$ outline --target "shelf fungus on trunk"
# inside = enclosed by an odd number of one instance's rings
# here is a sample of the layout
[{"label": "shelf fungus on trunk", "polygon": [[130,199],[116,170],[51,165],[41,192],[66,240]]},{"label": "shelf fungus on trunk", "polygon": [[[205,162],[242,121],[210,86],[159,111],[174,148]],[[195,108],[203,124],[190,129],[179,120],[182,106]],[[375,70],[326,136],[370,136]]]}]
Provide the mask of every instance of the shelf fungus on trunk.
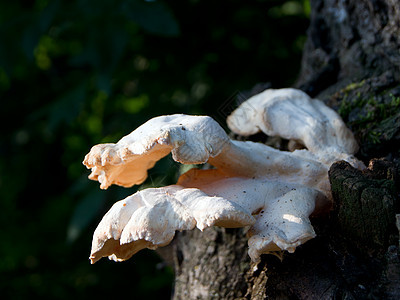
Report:
[{"label": "shelf fungus on trunk", "polygon": [[274,90],[270,89],[247,100],[228,117],[228,126],[234,132],[243,135],[252,135],[260,130],[269,135],[282,137],[304,146],[305,150],[281,151],[260,143],[231,140],[217,122],[206,116],[193,116],[178,114],[153,118],[115,144],[102,144],[94,146],[86,156],[83,163],[92,170],[89,178],[100,182],[103,190],[114,184],[127,187],[144,182],[148,171],[157,161],[171,152],[174,160],[183,164],[211,164],[215,169],[191,169],[180,177],[176,185],[142,190],[116,203],[102,219],[94,234],[90,259],[93,264],[104,256],[116,261],[124,261],[145,247],[152,249],[169,244],[177,231],[191,230],[196,227],[201,230],[211,226],[220,226],[230,228],[249,226],[248,235],[249,254],[253,261],[258,261],[261,254],[276,253],[285,250],[292,252],[299,246],[316,235],[308,217],[313,213],[330,210],[332,199],[328,175],[329,166],[335,161],[345,160],[359,169],[365,166],[352,155],[357,151],[357,144],[352,134],[337,114],[318,100],[311,99],[301,91],[293,89]]}]

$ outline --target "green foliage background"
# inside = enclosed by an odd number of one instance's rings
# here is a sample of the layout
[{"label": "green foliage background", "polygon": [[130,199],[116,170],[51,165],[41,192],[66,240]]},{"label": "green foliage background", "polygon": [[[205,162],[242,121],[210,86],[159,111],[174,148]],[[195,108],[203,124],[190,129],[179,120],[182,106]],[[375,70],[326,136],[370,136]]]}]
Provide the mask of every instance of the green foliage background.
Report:
[{"label": "green foliage background", "polygon": [[[87,180],[88,172],[80,162],[91,146],[98,143],[114,142],[150,118],[161,114],[180,113],[211,115],[222,124],[224,120],[223,106],[239,91],[251,89],[256,83],[269,82],[276,88],[291,85],[298,73],[310,8],[308,1],[252,0],[248,1],[162,1],[117,0],[107,1],[83,0],[50,0],[24,1],[0,2],[0,97],[1,101],[0,170],[0,225],[2,236],[0,247],[0,294],[2,299],[21,299],[37,297],[56,299],[117,297],[128,293],[130,298],[169,298],[173,276],[172,269],[164,265],[152,251],[142,251],[126,263],[113,263],[104,259],[93,266],[88,261],[92,233],[103,215],[113,203],[135,192],[137,188],[125,189],[116,186],[101,192],[97,183]],[[168,158],[158,163],[148,176],[147,187],[169,184],[176,180],[179,168]]]}]

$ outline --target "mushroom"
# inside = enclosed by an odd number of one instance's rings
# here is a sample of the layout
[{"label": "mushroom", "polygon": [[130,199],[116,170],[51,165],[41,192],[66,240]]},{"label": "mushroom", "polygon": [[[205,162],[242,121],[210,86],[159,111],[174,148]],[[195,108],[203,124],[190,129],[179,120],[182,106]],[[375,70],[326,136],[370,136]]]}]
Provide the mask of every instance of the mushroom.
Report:
[{"label": "mushroom", "polygon": [[171,152],[174,160],[184,164],[202,164],[207,162],[216,168],[207,170],[191,169],[180,177],[176,185],[142,190],[116,203],[102,219],[94,234],[90,259],[92,264],[104,256],[116,261],[126,260],[140,250],[146,248],[154,249],[169,244],[176,231],[191,230],[195,227],[201,230],[211,226],[220,226],[230,228],[249,226],[249,255],[253,261],[259,260],[260,254],[275,253],[285,250],[293,252],[296,247],[316,236],[309,219],[309,215],[329,209],[333,202],[327,173],[331,163],[337,160],[345,160],[357,167],[364,167],[353,155],[358,148],[352,134],[337,114],[318,100],[311,99],[301,91],[290,89],[268,90],[247,100],[227,118],[231,130],[242,135],[251,135],[260,130],[269,135],[280,136],[303,145],[307,148],[291,152],[278,150],[260,143],[231,140],[217,122],[206,116],[172,115],[153,118],[115,144],[102,144],[94,146],[84,159],[84,164],[93,171],[88,178],[100,181],[103,190],[114,184],[126,187],[141,183],[147,178],[147,170],[153,167],[155,162]]},{"label": "mushroom", "polygon": [[102,189],[107,189],[111,184],[115,184],[127,187],[143,183],[147,177],[147,170],[153,167],[156,162],[171,152],[174,160],[184,164],[199,164],[207,162],[210,157],[218,155],[222,147],[229,139],[224,131],[212,118],[205,116],[190,117],[182,114],[167,116],[162,116],[151,119],[123,138],[116,144],[101,144],[94,146],[86,156],[83,163],[92,170],[89,179],[100,181]]},{"label": "mushroom", "polygon": [[270,136],[278,136],[292,141],[305,146],[311,152],[317,156],[317,160],[329,165],[338,160],[344,160],[360,168],[365,168],[362,162],[359,161],[352,155],[358,151],[358,145],[352,133],[346,126],[342,119],[335,111],[328,107],[321,101],[317,99],[312,99],[305,93],[299,90],[291,88],[283,89],[268,89],[263,92],[252,97],[240,105],[227,119],[228,127],[234,132],[243,136],[248,136],[257,133],[261,131]]}]

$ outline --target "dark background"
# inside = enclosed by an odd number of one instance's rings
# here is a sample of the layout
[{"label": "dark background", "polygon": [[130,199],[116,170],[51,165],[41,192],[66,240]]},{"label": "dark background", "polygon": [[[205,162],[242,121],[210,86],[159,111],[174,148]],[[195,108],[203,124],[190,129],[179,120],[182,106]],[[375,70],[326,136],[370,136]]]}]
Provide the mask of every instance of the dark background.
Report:
[{"label": "dark background", "polygon": [[[291,86],[298,75],[310,10],[308,0],[289,1],[151,1],[125,0],[95,1],[40,0],[36,1],[1,1],[0,6],[0,216],[0,299],[24,299],[37,297],[57,299],[117,297],[128,294],[131,299],[170,298],[174,270],[163,264],[153,251],[142,251],[125,263],[115,263],[104,259],[92,266],[88,260],[93,231],[103,215],[113,203],[135,192],[137,188],[112,187],[102,192],[98,183],[86,179],[89,172],[81,163],[84,156],[94,144],[116,141],[153,116],[174,113],[203,114],[212,115],[222,126],[228,110],[235,106],[235,100],[258,83],[269,83],[275,88]],[[146,186],[157,186],[173,183],[180,169],[169,158],[165,158],[150,171]]]}]

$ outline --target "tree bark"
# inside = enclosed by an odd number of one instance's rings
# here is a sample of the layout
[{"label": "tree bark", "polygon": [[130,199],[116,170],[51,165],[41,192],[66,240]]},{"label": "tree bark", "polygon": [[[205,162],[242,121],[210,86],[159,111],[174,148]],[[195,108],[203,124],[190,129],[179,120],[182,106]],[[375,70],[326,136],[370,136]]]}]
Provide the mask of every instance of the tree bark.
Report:
[{"label": "tree bark", "polygon": [[211,228],[202,233],[196,230],[177,234],[175,241],[169,248],[176,274],[173,299],[400,299],[400,270],[398,230],[396,226],[396,216],[399,212],[399,193],[400,164],[398,158],[400,154],[400,6],[397,0],[311,0],[312,13],[302,63],[302,68],[296,86],[314,97],[318,97],[339,112],[355,134],[361,147],[358,157],[367,163],[371,158],[386,157],[381,163],[372,163],[371,168],[365,172],[360,172],[340,163],[332,165],[330,172],[330,178],[335,199],[335,208],[328,217],[311,219],[318,236],[298,248],[294,254],[285,253],[282,260],[270,255],[264,255],[258,265],[251,263],[247,253],[247,240],[244,229],[231,229]]}]

